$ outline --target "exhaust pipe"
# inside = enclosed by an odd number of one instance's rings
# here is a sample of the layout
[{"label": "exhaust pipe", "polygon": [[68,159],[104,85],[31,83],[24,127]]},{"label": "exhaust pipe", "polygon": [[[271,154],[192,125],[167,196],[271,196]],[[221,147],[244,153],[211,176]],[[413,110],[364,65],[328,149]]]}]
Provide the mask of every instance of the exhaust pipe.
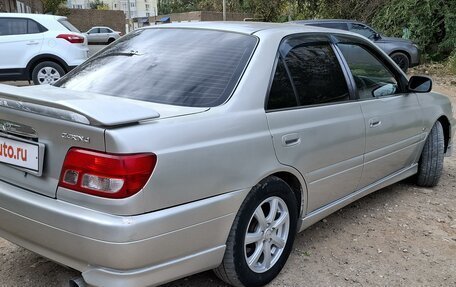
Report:
[{"label": "exhaust pipe", "polygon": [[82,277],[77,277],[69,280],[69,287],[88,287],[86,283]]}]

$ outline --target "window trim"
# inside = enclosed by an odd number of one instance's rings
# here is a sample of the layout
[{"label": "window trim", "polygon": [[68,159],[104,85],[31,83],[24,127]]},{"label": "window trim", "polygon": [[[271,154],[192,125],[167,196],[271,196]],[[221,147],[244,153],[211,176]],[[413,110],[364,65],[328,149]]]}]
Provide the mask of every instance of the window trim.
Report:
[{"label": "window trim", "polygon": [[[381,55],[371,44],[367,43],[360,39],[343,34],[333,34],[334,45],[340,54],[343,59],[344,66],[348,71],[350,75],[350,80],[354,90],[356,99],[358,101],[368,101],[382,99],[392,97],[396,97],[409,94],[407,89],[408,81],[401,72],[400,72],[391,64],[389,60]],[[358,88],[356,86],[353,75],[347,62],[342,52],[338,46],[340,44],[355,45],[359,46],[364,49],[369,53],[385,67],[394,77],[398,84],[400,91],[399,93],[387,96],[379,97],[374,97],[366,99],[360,99]],[[350,40],[351,41],[342,41],[336,37],[340,36]]]},{"label": "window trim", "polygon": [[[266,113],[275,112],[294,110],[299,109],[321,107],[333,105],[352,103],[357,101],[356,95],[351,82],[349,79],[352,77],[351,72],[347,72],[346,67],[342,61],[343,57],[340,57],[336,49],[336,45],[334,44],[332,34],[322,33],[297,33],[295,34],[290,34],[284,37],[279,44],[271,73],[266,96],[265,97],[264,108]],[[296,90],[295,85],[290,76],[290,73],[287,65],[285,61],[283,61],[283,56],[281,52],[281,48],[283,43],[290,38],[300,37],[298,36],[309,37],[322,36],[327,38],[329,46],[331,47],[336,57],[338,63],[344,76],[347,87],[349,94],[349,100],[342,101],[309,105],[300,105],[299,98]],[[298,105],[294,107],[290,107],[277,109],[267,109],[271,90],[274,78],[278,63],[280,59],[282,60],[284,65],[287,72],[287,76],[291,84],[297,100]]]}]

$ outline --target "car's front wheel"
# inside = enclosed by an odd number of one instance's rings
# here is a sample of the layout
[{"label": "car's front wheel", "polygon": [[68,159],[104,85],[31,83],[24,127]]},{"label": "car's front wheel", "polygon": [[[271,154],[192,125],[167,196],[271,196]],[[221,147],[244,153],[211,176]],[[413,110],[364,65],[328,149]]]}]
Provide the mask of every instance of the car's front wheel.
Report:
[{"label": "car's front wheel", "polygon": [[53,84],[62,77],[65,73],[64,69],[58,64],[54,62],[49,61],[45,61],[36,65],[32,71],[32,79],[34,84],[37,85],[49,84]]},{"label": "car's front wheel", "polygon": [[422,151],[421,156],[419,161],[418,172],[416,179],[417,185],[424,187],[433,187],[437,185],[442,173],[443,168],[444,156],[444,134],[442,125],[438,120],[432,128],[428,136]]},{"label": "car's front wheel", "polygon": [[227,245],[223,262],[215,271],[216,275],[224,281],[234,286],[263,286],[273,280],[279,273],[285,264],[291,251],[296,232],[298,213],[298,206],[296,197],[287,183],[276,177],[270,177],[255,186],[244,201],[235,219],[227,241]]},{"label": "car's front wheel", "polygon": [[407,72],[407,71],[410,66],[410,61],[407,55],[403,53],[399,52],[397,52],[392,54],[391,53],[391,57],[394,62],[400,67],[402,71]]}]

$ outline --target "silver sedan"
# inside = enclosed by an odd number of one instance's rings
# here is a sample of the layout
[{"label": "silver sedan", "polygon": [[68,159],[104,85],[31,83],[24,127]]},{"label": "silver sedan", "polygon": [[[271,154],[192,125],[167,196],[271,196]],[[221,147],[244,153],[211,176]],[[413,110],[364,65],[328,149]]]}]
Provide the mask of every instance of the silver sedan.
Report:
[{"label": "silver sedan", "polygon": [[291,251],[295,234],[350,203],[381,188],[412,176],[418,185],[428,187],[438,185],[445,157],[451,154],[456,123],[449,99],[432,91],[432,80],[417,75],[409,79],[387,55],[365,38],[343,31],[292,25],[242,22],[176,24],[136,30],[96,54],[52,86],[14,87],[0,85],[0,236],[51,259],[80,271],[82,276],[72,284],[132,287],[156,285],[212,268],[222,280],[234,286],[262,286],[274,279],[284,266]]},{"label": "silver sedan", "polygon": [[114,31],[114,30],[108,27],[100,26],[96,26],[98,27],[93,27],[85,33],[89,43],[105,44],[109,44],[120,38],[120,37],[122,33],[118,31]]}]

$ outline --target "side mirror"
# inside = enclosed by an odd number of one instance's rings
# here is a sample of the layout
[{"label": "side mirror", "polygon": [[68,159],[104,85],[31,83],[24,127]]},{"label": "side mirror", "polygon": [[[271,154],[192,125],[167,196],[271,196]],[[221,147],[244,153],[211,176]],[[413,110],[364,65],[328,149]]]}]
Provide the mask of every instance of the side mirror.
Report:
[{"label": "side mirror", "polygon": [[397,86],[393,84],[386,84],[384,85],[379,87],[374,90],[373,91],[372,93],[374,97],[382,97],[392,95],[397,92]]},{"label": "side mirror", "polygon": [[432,89],[432,81],[430,78],[423,76],[412,76],[409,81],[408,84],[408,90],[412,92],[421,93],[426,93],[431,91]]}]

